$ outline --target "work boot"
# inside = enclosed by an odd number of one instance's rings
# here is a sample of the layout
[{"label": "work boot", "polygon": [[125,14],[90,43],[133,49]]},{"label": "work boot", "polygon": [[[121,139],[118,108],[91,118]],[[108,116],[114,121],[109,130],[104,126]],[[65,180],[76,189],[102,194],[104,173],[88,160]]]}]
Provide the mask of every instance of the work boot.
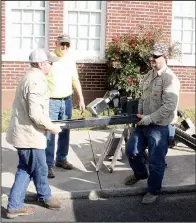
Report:
[{"label": "work boot", "polygon": [[24,208],[17,210],[7,210],[7,218],[11,219],[15,218],[19,216],[24,216],[33,214],[35,212],[35,208],[30,206],[25,206]]},{"label": "work boot", "polygon": [[[133,175],[135,174],[131,175],[125,178],[124,184],[127,185],[132,185],[136,183],[141,180],[143,179],[136,179],[135,175]],[[146,177],[145,179],[147,179]]]},{"label": "work boot", "polygon": [[155,202],[158,197],[158,195],[154,195],[148,192],[146,193],[148,194],[144,195],[142,202],[142,204],[150,204],[154,202]]},{"label": "work boot", "polygon": [[55,163],[56,167],[60,167],[68,170],[72,170],[74,168],[73,165],[66,160],[65,160],[61,162],[60,161],[56,161],[56,165]]},{"label": "work boot", "polygon": [[46,200],[40,201],[43,206],[49,209],[56,210],[57,208],[57,210],[61,208],[61,205],[58,199],[57,198],[52,196],[49,200]]},{"label": "work boot", "polygon": [[53,168],[48,168],[48,178],[55,178],[55,174]]}]

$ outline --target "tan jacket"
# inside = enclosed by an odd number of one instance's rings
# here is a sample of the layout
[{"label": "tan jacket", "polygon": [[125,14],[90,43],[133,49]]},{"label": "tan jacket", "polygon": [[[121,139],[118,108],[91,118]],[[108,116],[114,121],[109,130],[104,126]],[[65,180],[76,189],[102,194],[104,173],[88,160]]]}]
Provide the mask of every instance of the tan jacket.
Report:
[{"label": "tan jacket", "polygon": [[24,148],[28,148],[45,149],[47,140],[46,137],[46,129],[51,130],[54,126],[49,117],[49,94],[45,75],[37,68],[31,68],[24,76],[21,80],[16,90],[15,97],[12,107],[12,116],[9,127],[7,133],[6,140],[15,147]]},{"label": "tan jacket", "polygon": [[166,125],[177,122],[177,111],[179,100],[180,83],[177,77],[172,71],[171,69],[166,66],[156,73],[153,69],[148,72],[145,76],[143,80],[142,85],[143,94],[139,102],[138,111],[141,114],[146,115],[150,115],[152,120],[154,124],[161,125]]}]

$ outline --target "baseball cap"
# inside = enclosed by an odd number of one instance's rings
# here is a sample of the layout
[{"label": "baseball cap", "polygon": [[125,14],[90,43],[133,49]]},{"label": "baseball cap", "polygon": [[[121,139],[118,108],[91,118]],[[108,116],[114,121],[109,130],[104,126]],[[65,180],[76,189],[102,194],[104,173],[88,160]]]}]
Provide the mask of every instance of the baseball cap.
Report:
[{"label": "baseball cap", "polygon": [[167,56],[168,52],[168,48],[166,44],[160,43],[155,43],[152,48],[151,53],[152,55],[161,56]]},{"label": "baseball cap", "polygon": [[62,34],[57,37],[57,41],[61,42],[65,42],[70,43],[71,41],[70,36],[66,34]]},{"label": "baseball cap", "polygon": [[38,49],[33,50],[29,56],[29,61],[33,63],[47,61],[51,62],[55,62],[59,60],[59,58],[53,55],[49,52],[48,52],[45,50],[40,48],[36,48]]}]

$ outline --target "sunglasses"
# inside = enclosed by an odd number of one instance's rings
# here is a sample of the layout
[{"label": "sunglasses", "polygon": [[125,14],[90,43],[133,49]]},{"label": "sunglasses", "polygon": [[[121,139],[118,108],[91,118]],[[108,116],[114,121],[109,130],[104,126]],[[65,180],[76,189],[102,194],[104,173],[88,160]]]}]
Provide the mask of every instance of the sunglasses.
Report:
[{"label": "sunglasses", "polygon": [[52,67],[53,63],[53,62],[48,61],[48,62]]},{"label": "sunglasses", "polygon": [[61,42],[60,45],[63,46],[69,47],[70,45],[70,43],[66,42]]},{"label": "sunglasses", "polygon": [[161,57],[163,55],[156,56],[158,55],[152,55],[150,56],[154,59],[157,59]]}]

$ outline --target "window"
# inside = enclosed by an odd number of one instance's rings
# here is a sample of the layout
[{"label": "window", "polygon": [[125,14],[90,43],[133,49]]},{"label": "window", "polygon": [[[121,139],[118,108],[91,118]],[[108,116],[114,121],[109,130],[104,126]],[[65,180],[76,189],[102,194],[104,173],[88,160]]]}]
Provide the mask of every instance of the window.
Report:
[{"label": "window", "polygon": [[81,59],[86,59],[90,58],[92,59],[99,58],[99,59],[104,57],[105,45],[105,1],[65,1],[65,14],[64,12],[65,17],[64,21],[65,29],[65,33],[69,34],[71,38],[71,45],[72,49],[76,52],[76,58],[80,60]]},{"label": "window", "polygon": [[40,48],[48,48],[47,39],[48,34],[47,32],[48,26],[47,22],[46,11],[47,7],[46,2],[42,1],[6,1],[6,55],[9,57],[14,57],[17,61],[17,58],[21,59],[28,60],[29,53],[34,49],[39,47]]},{"label": "window", "polygon": [[185,65],[194,65],[195,63],[195,2],[193,1],[173,1],[173,15],[172,34],[172,38],[174,41],[178,41],[180,44],[180,49],[182,53],[182,64]]}]

